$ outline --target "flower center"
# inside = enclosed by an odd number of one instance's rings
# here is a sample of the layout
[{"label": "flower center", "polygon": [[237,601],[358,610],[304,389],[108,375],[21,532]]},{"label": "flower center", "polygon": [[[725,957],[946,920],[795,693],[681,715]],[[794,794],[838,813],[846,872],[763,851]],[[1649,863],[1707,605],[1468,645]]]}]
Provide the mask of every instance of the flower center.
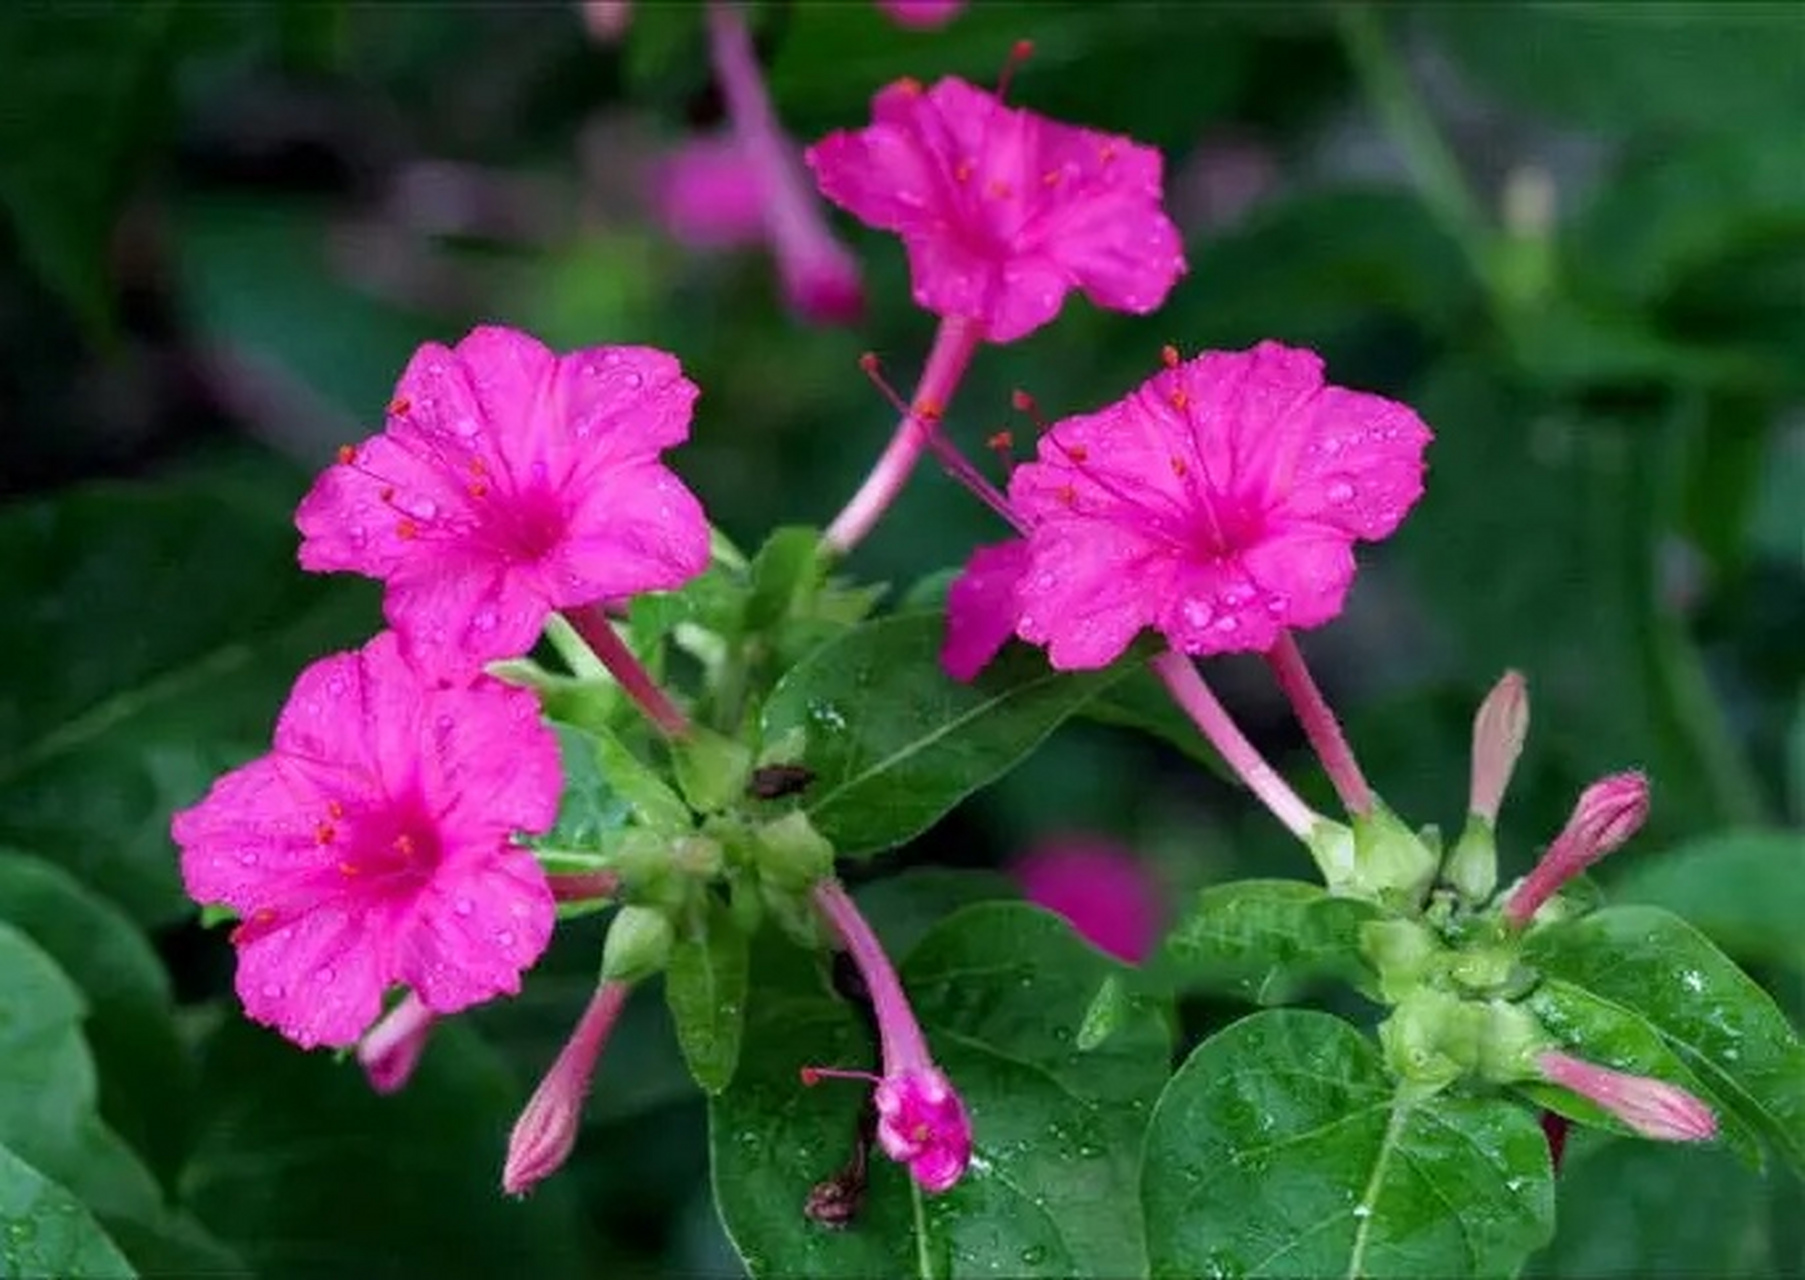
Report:
[{"label": "flower center", "polygon": [[339,855],[335,870],[346,888],[361,894],[404,895],[416,892],[432,879],[445,853],[437,829],[416,804],[403,804],[390,811],[370,814],[360,821],[338,822],[344,811],[335,803],[327,820],[320,822],[315,837],[322,846],[335,846]]},{"label": "flower center", "polygon": [[567,533],[568,524],[563,505],[555,494],[545,489],[536,489],[520,494],[504,504],[498,504],[487,513],[484,531],[494,547],[509,560],[537,564],[561,544]]}]

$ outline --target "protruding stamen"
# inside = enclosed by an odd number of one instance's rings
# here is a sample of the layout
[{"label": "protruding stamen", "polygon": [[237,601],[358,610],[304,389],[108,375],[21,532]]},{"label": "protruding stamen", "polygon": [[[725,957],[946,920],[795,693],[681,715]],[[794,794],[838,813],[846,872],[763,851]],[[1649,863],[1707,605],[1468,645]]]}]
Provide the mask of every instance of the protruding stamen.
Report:
[{"label": "protruding stamen", "polygon": [[1168,343],[1161,349],[1161,362],[1167,369],[1175,369],[1181,364],[1181,356],[1176,346]]},{"label": "protruding stamen", "polygon": [[1034,50],[1033,41],[1023,38],[1015,42],[999,76],[996,92],[996,96],[999,101],[1005,101],[1013,79],[1018,68],[1032,56]]},{"label": "protruding stamen", "polygon": [[1011,402],[1013,409],[1027,417],[1038,433],[1046,433],[1048,424],[1041,412],[1035,398],[1027,390],[1018,388],[1011,393]]},{"label": "protruding stamen", "polygon": [[881,1078],[873,1073],[857,1070],[809,1066],[799,1068],[799,1079],[804,1086],[812,1087],[824,1079],[849,1079],[872,1084],[881,1083]]}]

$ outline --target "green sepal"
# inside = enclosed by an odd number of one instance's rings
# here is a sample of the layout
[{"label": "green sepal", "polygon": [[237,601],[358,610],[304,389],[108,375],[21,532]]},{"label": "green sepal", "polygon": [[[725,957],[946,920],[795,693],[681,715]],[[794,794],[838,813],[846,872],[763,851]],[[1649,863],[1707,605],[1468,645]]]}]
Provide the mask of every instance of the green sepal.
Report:
[{"label": "green sepal", "polygon": [[664,970],[669,963],[675,934],[669,915],[663,909],[629,904],[621,907],[611,920],[605,942],[600,977],[605,981],[636,982]]}]

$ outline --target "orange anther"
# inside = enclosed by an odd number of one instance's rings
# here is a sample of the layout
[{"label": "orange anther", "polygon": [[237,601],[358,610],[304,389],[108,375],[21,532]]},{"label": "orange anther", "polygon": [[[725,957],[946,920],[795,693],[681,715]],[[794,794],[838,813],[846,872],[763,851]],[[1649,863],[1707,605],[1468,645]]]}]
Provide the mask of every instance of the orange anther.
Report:
[{"label": "orange anther", "polygon": [[1063,180],[1063,172],[1057,168],[1046,172],[1042,176],[1041,181],[1043,185],[1050,187],[1058,185]]},{"label": "orange anther", "polygon": [[339,446],[336,452],[337,462],[342,465],[349,465],[355,460],[355,448],[349,444]]},{"label": "orange anther", "polygon": [[1014,189],[1009,183],[999,180],[989,182],[986,189],[987,194],[996,199],[1010,199],[1014,194]]},{"label": "orange anther", "polygon": [[348,878],[357,876],[361,870],[353,863],[349,861],[342,861],[338,863],[337,869],[341,875]]},{"label": "orange anther", "polygon": [[316,825],[316,841],[320,846],[330,845],[336,838],[336,828],[329,822],[322,821]]},{"label": "orange anther", "polygon": [[962,159],[954,168],[954,177],[957,182],[963,183],[970,180],[973,169],[971,162]]},{"label": "orange anther", "polygon": [[1176,477],[1183,479],[1188,475],[1188,464],[1181,457],[1173,456],[1170,460],[1171,470]]},{"label": "orange anther", "polygon": [[898,79],[891,85],[894,89],[910,96],[920,96],[923,92],[923,86],[917,78],[904,76]]},{"label": "orange anther", "polygon": [[998,451],[1007,451],[1013,447],[1013,435],[1007,430],[1000,430],[989,437],[986,443],[988,448]]},{"label": "orange anther", "polygon": [[1065,452],[1069,460],[1077,464],[1084,464],[1088,458],[1088,449],[1081,445],[1072,445],[1065,448]]},{"label": "orange anther", "polygon": [[1180,354],[1174,345],[1168,344],[1161,349],[1161,362],[1168,368],[1176,368],[1181,362]]},{"label": "orange anther", "polygon": [[488,491],[488,487],[484,482],[472,482],[466,486],[468,494],[474,499],[481,499],[485,497]]},{"label": "orange anther", "polygon": [[417,537],[419,532],[417,524],[412,519],[403,519],[397,523],[395,532],[398,537],[405,541],[410,541]]},{"label": "orange anther", "polygon": [[408,413],[411,408],[411,400],[406,397],[397,397],[390,402],[387,408],[388,415],[399,416]]},{"label": "orange anther", "polygon": [[336,800],[330,800],[327,805],[327,811],[330,817],[336,820],[344,817],[344,809],[342,804]]},{"label": "orange anther", "polygon": [[1069,506],[1075,505],[1076,496],[1075,489],[1069,485],[1063,485],[1056,492],[1057,499],[1064,505]]},{"label": "orange anther", "polygon": [[1169,397],[1169,402],[1175,410],[1182,411],[1188,407],[1189,401],[1188,395],[1183,389],[1173,391]]}]

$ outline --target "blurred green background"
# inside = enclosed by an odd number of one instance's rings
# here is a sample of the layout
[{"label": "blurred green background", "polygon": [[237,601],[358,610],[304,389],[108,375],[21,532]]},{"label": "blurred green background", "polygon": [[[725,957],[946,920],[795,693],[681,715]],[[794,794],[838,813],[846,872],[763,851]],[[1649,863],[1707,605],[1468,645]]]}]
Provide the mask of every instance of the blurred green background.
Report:
[{"label": "blurred green background", "polygon": [[[298,666],[378,626],[370,584],[304,577],[294,565],[293,504],[336,445],[371,433],[411,348],[489,320],[529,329],[556,346],[646,342],[676,351],[705,393],[679,467],[729,535],[754,546],[773,524],[828,521],[893,425],[856,361],[873,349],[905,390],[931,338],[893,238],[841,223],[865,266],[870,314],[858,330],[811,330],[785,313],[763,253],[692,254],[660,233],[645,193],[648,164],[688,133],[721,123],[695,6],[643,3],[622,46],[591,43],[574,5],[144,4],[12,4],[0,18],[0,648],[6,671],[0,726],[0,908],[84,989],[102,1114],[191,1217],[122,1248],[191,1271],[223,1245],[265,1275],[719,1274],[735,1269],[708,1200],[704,1112],[652,1000],[639,1000],[607,1053],[576,1160],[523,1205],[495,1186],[506,1127],[578,1012],[592,980],[597,931],[572,929],[520,999],[445,1030],[405,1095],[374,1099],[357,1072],[245,1028],[229,1003],[230,952],[181,898],[166,821],[220,770],[257,753]],[[1334,381],[1408,399],[1436,430],[1428,495],[1394,540],[1368,550],[1347,614],[1305,643],[1378,789],[1416,822],[1461,819],[1472,709],[1506,665],[1531,678],[1533,735],[1503,817],[1509,874],[1523,869],[1588,779],[1642,766],[1656,787],[1650,825],[1601,878],[1691,915],[1800,1016],[1805,883],[1805,13],[1796,4],[1294,5],[977,3],[942,32],[900,31],[864,0],[761,5],[756,27],[779,110],[799,140],[866,121],[870,93],[898,74],[993,81],[1018,37],[1035,41],[1011,100],[1162,146],[1192,269],[1158,315],[1135,320],[1071,301],[1059,322],[1015,347],[982,352],[947,421],[971,448],[1007,422],[1015,386],[1055,416],[1113,400],[1156,368],[1160,345],[1240,347],[1267,336],[1318,348]],[[1060,831],[1112,832],[1145,856],[1172,896],[1233,874],[1309,874],[1301,856],[1246,799],[1168,750],[1116,730],[1078,725],[870,877],[924,864],[993,869]],[[1537,1273],[1798,1275],[1805,1266],[1805,1197],[1784,1172],[1766,1184],[1725,1157],[1604,1141],[1577,1145],[1561,1188],[1562,1234]],[[849,568],[902,589],[999,535],[992,516],[926,469]],[[1320,805],[1331,799],[1257,663],[1210,665],[1243,721]],[[873,895],[880,922],[899,933],[953,900],[944,878]],[[1237,1011],[1189,1009],[1197,1030]]]}]

